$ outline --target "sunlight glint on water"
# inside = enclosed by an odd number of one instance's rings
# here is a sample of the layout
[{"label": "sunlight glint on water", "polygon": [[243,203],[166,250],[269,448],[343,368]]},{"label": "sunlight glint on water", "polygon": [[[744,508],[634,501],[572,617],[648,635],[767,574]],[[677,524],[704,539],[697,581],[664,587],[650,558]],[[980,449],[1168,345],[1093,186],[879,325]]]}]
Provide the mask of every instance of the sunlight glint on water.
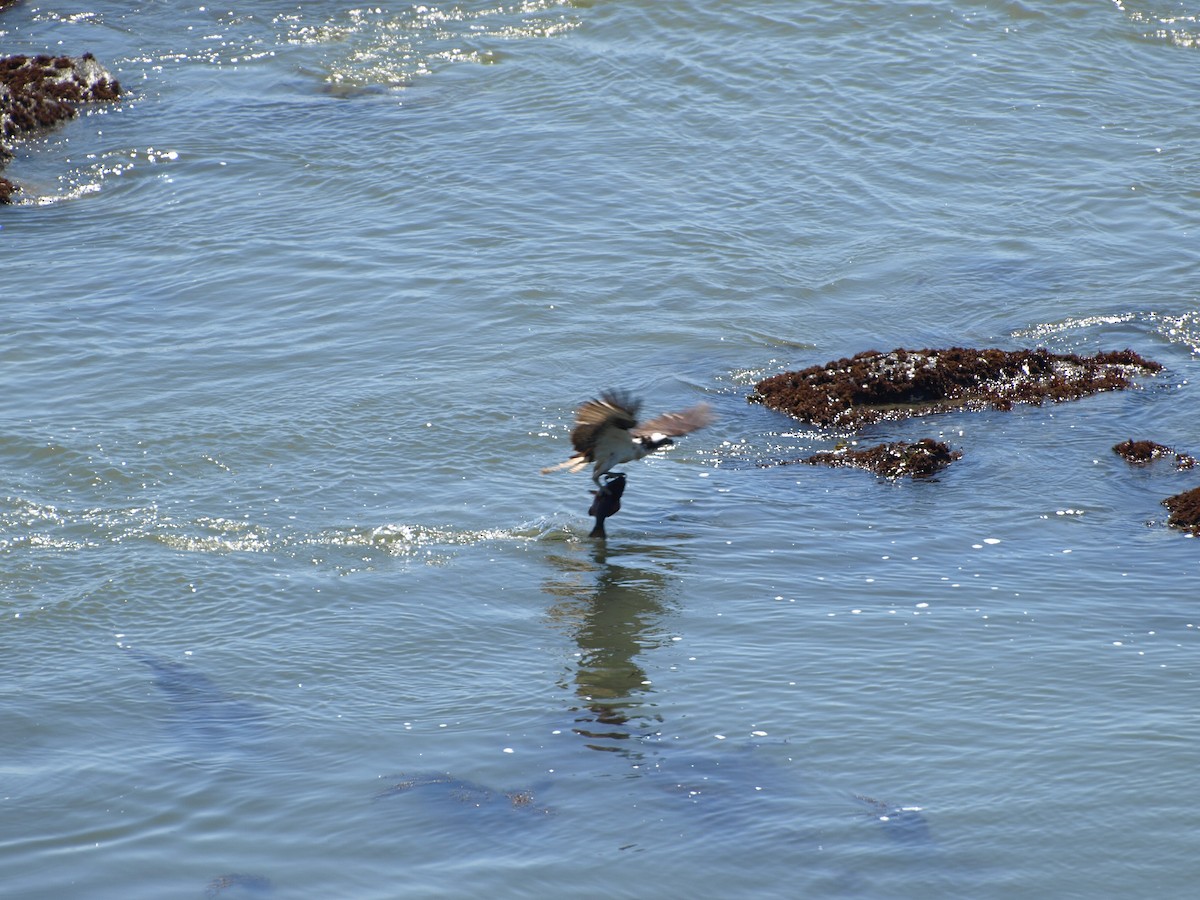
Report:
[{"label": "sunlight glint on water", "polygon": [[[27,898],[518,896],[1191,897],[1192,839],[1197,554],[1194,540],[1167,527],[1162,499],[1197,485],[1195,472],[1127,465],[1110,448],[1133,437],[1200,452],[1194,383],[1200,333],[1195,280],[1196,8],[1160,2],[694,3],[475,2],[350,8],[326,2],[179,6],[68,2],[0,11],[0,51],[96,54],[127,87],[126,99],[18,146],[3,173],[26,191],[1,211],[0,622],[5,667],[0,893]],[[1035,347],[1082,353],[1129,347],[1166,366],[1137,389],[1050,407],[950,415],[833,434],[745,401],[758,379],[870,350],[928,346]],[[537,471],[567,456],[573,408],[607,387],[635,391],[650,414],[711,402],[719,419],[662,455],[626,466],[629,486],[604,544],[589,540],[589,480]],[[853,439],[865,443],[942,439],[964,456],[933,480],[886,482],[860,471],[781,464]]]}]

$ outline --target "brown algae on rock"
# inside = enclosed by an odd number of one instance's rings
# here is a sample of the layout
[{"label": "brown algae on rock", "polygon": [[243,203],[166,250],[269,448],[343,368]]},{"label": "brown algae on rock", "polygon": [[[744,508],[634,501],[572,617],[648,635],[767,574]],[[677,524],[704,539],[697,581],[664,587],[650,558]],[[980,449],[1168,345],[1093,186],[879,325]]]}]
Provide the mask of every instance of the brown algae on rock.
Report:
[{"label": "brown algae on rock", "polygon": [[1162,501],[1169,511],[1168,525],[1190,532],[1194,536],[1200,536],[1200,486],[1185,492],[1170,497]]},{"label": "brown algae on rock", "polygon": [[1147,440],[1136,440],[1130,439],[1114,446],[1112,450],[1132,465],[1145,466],[1159,459],[1174,456],[1176,468],[1182,470],[1192,469],[1196,464],[1196,459],[1192,455],[1178,451],[1168,446]]},{"label": "brown algae on rock", "polygon": [[1096,393],[1130,388],[1137,376],[1157,373],[1163,366],[1130,350],[1102,352],[1090,357],[1073,354],[1056,354],[1044,349],[1010,351],[953,347],[946,349],[894,350],[886,354],[873,350],[798,371],[782,373],[759,381],[749,399],[819,426],[857,428],[887,419],[901,419],[957,410],[1008,409],[1017,403],[1032,404],[1070,400]]},{"label": "brown algae on rock", "polygon": [[[17,139],[42,132],[76,115],[80,106],[85,103],[117,100],[121,92],[119,82],[88,52],[79,57],[40,55],[32,56],[16,55],[0,58],[0,167],[12,156],[11,143]],[[12,182],[0,177],[0,204],[13,202],[10,197],[20,189]]]},{"label": "brown algae on rock", "polygon": [[829,452],[820,452],[804,459],[804,463],[863,468],[885,478],[911,477],[918,478],[931,477],[962,456],[962,452],[952,450],[946,443],[926,438],[913,442],[899,441],[881,444],[859,450],[841,449]]},{"label": "brown algae on rock", "polygon": [[913,442],[900,441],[879,444],[863,449],[840,447],[832,451],[820,452],[793,462],[840,467],[851,467],[865,469],[885,478],[894,479],[901,477],[928,478],[945,468],[962,456],[961,452],[952,450],[947,444],[927,438]]}]

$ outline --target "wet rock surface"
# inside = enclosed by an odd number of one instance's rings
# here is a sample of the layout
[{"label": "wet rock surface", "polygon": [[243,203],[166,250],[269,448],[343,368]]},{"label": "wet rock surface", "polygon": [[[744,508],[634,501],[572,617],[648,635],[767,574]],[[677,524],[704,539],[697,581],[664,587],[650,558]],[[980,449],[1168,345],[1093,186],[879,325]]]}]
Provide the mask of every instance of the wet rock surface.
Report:
[{"label": "wet rock surface", "polygon": [[1090,357],[1073,354],[1056,354],[1044,349],[1008,351],[997,349],[954,348],[943,349],[895,350],[888,353],[870,351],[798,371],[782,373],[760,381],[749,399],[822,427],[858,428],[884,420],[907,418],[957,410],[1008,409],[1019,403],[1036,405],[1075,399],[1095,393],[1130,388],[1137,376],[1157,373],[1163,366],[1130,350],[1102,352]]},{"label": "wet rock surface", "polygon": [[1132,465],[1144,466],[1160,459],[1174,457],[1176,468],[1183,470],[1194,468],[1197,460],[1192,455],[1178,451],[1168,446],[1147,440],[1136,440],[1131,439],[1113,446],[1113,452],[1120,456]]},{"label": "wet rock surface", "polygon": [[[760,380],[749,399],[820,427],[856,430],[880,422],[962,410],[1009,409],[1018,404],[1038,405],[1076,399],[1096,393],[1132,388],[1138,378],[1159,373],[1163,366],[1129,349],[1097,353],[1093,356],[1053,353],[1043,348],[1013,351],[954,347],[946,349],[896,349],[887,353],[872,350],[797,371],[783,373]],[[764,467],[801,463],[865,469],[890,480],[900,477],[929,478],[963,455],[941,442],[928,438],[914,442],[898,441],[858,449],[850,445],[791,461],[759,463]],[[1130,439],[1111,448],[1132,466],[1147,467],[1166,459],[1179,471],[1197,467],[1195,456],[1158,442]],[[1200,537],[1200,487],[1162,500],[1170,512],[1167,524]]]},{"label": "wet rock surface", "polygon": [[[1194,469],[1198,462],[1193,455],[1154,441],[1131,439],[1113,446],[1112,450],[1133,466],[1146,469],[1161,460],[1173,460],[1175,470],[1184,471]],[[1171,496],[1160,502],[1169,509],[1167,525],[1200,536],[1200,487]]]},{"label": "wet rock surface", "polygon": [[926,478],[934,475],[962,456],[962,452],[953,450],[945,443],[926,438],[913,442],[899,441],[880,444],[861,449],[853,449],[847,446],[830,451],[817,453],[805,458],[781,464],[800,463],[838,467],[849,467],[865,469],[882,477],[894,479],[901,477]]},{"label": "wet rock surface", "polygon": [[[0,58],[0,167],[12,156],[11,144],[20,138],[39,133],[75,116],[83,103],[117,100],[121,92],[119,82],[88,52],[79,57],[40,55],[34,56],[16,55]],[[11,203],[13,195],[20,190],[13,182],[0,177],[0,203]]]},{"label": "wet rock surface", "polygon": [[1200,486],[1165,499],[1161,502],[1169,509],[1168,525],[1190,532],[1193,536],[1200,536]]}]

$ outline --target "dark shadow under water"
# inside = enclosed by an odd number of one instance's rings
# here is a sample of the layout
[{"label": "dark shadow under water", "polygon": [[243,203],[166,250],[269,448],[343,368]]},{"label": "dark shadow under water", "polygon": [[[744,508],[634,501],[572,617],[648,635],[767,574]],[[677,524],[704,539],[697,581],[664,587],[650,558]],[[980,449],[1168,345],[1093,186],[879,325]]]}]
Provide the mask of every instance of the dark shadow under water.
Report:
[{"label": "dark shadow under water", "polygon": [[217,753],[248,751],[255,749],[265,739],[268,719],[264,712],[252,704],[229,695],[196,666],[168,660],[133,648],[125,648],[125,652],[148,667],[153,675],[153,683],[169,705],[168,724],[171,732],[188,751],[201,756]]}]

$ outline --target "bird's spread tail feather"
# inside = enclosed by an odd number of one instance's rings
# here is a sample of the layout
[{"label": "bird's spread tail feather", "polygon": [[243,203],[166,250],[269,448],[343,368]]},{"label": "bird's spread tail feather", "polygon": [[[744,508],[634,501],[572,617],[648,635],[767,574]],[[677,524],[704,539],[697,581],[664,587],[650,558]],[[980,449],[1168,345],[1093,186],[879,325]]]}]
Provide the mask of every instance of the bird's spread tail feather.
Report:
[{"label": "bird's spread tail feather", "polygon": [[564,469],[574,473],[579,471],[586,467],[588,460],[577,457],[573,457],[560,463],[550,466],[541,469],[541,474],[547,474]]}]

